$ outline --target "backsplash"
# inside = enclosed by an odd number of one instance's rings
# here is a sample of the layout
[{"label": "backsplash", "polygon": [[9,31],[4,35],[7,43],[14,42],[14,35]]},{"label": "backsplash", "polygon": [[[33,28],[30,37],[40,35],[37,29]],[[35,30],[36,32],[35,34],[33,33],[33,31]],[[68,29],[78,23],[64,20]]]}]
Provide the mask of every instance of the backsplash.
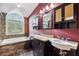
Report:
[{"label": "backsplash", "polygon": [[77,41],[79,42],[79,29],[56,29],[48,30],[44,30],[40,29],[42,30],[34,30],[30,32],[32,33],[39,34],[37,33],[43,34],[55,36],[61,36],[59,37],[64,36],[66,38],[70,38],[70,40]]},{"label": "backsplash", "polygon": [[[6,23],[5,21],[7,21],[5,19],[1,19],[1,16],[0,18],[0,39],[5,39],[18,37],[24,37],[25,35],[26,34],[14,35],[6,35],[6,25],[5,27]],[[5,13],[2,14],[7,15]]]}]

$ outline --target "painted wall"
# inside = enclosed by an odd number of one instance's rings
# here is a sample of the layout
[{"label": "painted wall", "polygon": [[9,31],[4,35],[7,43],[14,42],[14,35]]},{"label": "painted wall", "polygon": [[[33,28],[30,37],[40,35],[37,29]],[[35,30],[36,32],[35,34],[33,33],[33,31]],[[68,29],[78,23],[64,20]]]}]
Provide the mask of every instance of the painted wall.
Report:
[{"label": "painted wall", "polygon": [[[68,37],[72,38],[71,39],[71,40],[78,41],[79,41],[79,29],[54,29],[46,30],[42,30],[42,19],[40,17],[40,20],[41,24],[40,22],[41,29],[39,30],[34,30],[32,24],[31,24],[33,20],[33,19],[30,18],[29,21],[29,26],[30,24],[29,28],[30,26],[29,30],[30,28],[30,33],[33,33],[38,34],[38,33],[51,35],[58,36],[63,36],[67,38]],[[43,7],[40,5],[39,5],[32,14],[31,16],[37,14],[39,14],[39,10],[44,7],[45,5]],[[56,5],[54,6],[62,5],[58,3],[53,3]],[[42,5],[43,5],[43,4],[42,3]],[[41,7],[40,8],[40,6],[41,6]]]}]

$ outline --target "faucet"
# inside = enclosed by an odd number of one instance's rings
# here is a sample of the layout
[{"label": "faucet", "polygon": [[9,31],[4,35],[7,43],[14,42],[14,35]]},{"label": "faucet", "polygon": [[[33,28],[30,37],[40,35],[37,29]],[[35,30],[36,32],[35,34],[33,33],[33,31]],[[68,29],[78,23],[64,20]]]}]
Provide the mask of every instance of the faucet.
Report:
[{"label": "faucet", "polygon": [[65,39],[67,40],[66,41],[70,40],[72,38],[69,37]]},{"label": "faucet", "polygon": [[62,37],[58,36],[56,37],[59,39]]},{"label": "faucet", "polygon": [[65,37],[63,36],[62,35],[60,39],[62,40],[65,40]]}]

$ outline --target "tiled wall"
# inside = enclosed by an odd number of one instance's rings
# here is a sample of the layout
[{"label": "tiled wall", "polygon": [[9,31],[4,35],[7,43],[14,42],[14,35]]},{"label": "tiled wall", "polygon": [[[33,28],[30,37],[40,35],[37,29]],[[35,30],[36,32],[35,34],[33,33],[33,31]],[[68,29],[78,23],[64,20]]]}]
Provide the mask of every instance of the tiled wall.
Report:
[{"label": "tiled wall", "polygon": [[27,44],[26,47],[28,47],[28,48],[25,49],[24,46],[25,48],[25,42],[21,42],[19,43],[13,44],[1,46],[0,49],[0,56],[16,56],[17,54],[17,56],[24,51],[26,51],[26,52],[30,50],[30,48],[29,48]]}]

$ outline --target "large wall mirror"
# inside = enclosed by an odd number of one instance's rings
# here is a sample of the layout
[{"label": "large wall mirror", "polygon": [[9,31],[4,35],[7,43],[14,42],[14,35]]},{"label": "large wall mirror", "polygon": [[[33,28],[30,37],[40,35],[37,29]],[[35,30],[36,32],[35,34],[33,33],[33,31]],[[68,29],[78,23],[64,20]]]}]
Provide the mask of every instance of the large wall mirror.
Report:
[{"label": "large wall mirror", "polygon": [[43,29],[51,29],[52,27],[52,16],[51,12],[46,12],[48,13],[43,14]]},{"label": "large wall mirror", "polygon": [[18,11],[12,11],[8,13],[7,12],[6,19],[6,35],[15,35],[24,34],[24,18],[22,14]]}]

